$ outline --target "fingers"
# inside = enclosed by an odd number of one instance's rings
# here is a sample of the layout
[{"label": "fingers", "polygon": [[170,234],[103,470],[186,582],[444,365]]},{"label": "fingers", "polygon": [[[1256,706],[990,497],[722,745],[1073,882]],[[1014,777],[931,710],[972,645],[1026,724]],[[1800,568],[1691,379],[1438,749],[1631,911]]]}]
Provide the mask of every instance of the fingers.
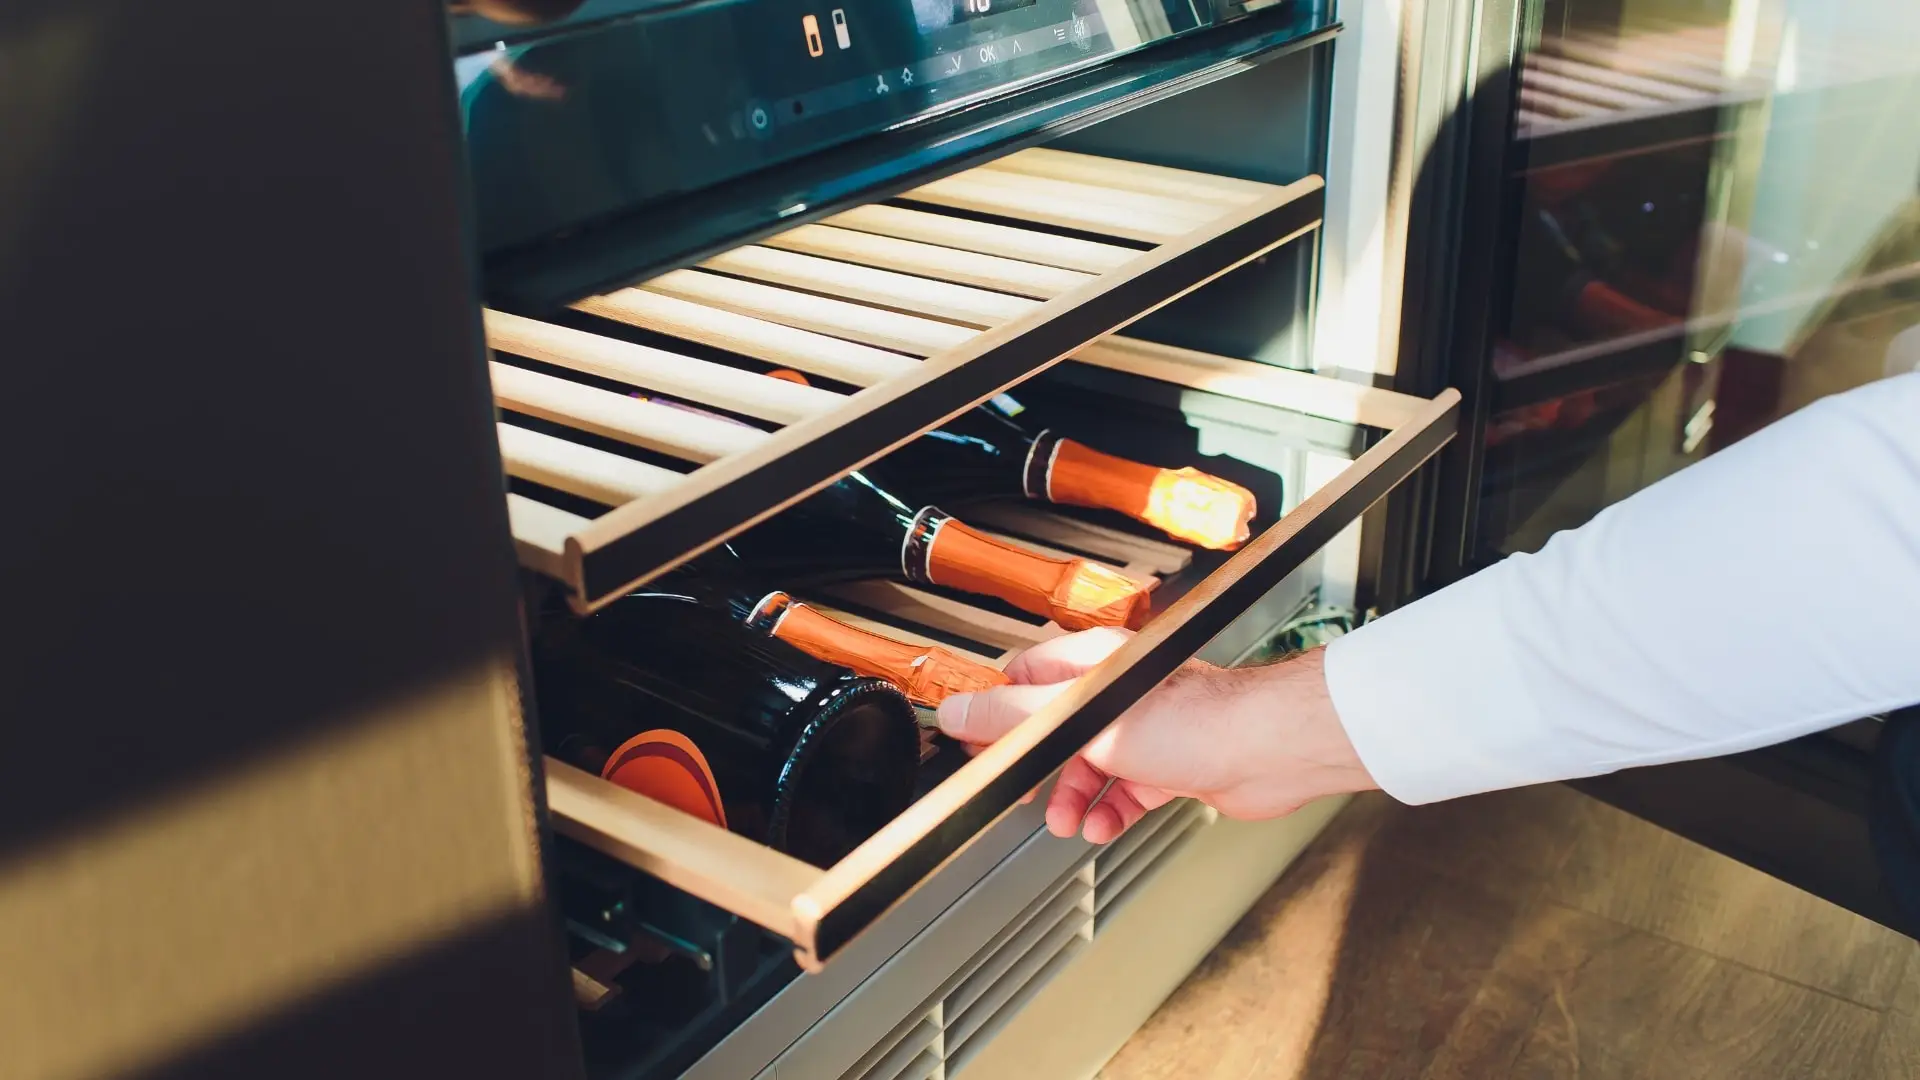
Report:
[{"label": "fingers", "polygon": [[1115,783],[1090,808],[1081,827],[1081,833],[1088,842],[1095,844],[1106,844],[1116,839],[1148,813],[1126,784]]},{"label": "fingers", "polygon": [[1108,782],[1108,777],[1094,768],[1082,758],[1076,756],[1064,766],[1048,802],[1046,820],[1049,832],[1056,837],[1070,838],[1078,834],[1089,810]]},{"label": "fingers", "polygon": [[1083,758],[1075,757],[1063,769],[1048,803],[1046,821],[1050,833],[1060,838],[1070,838],[1077,834],[1094,844],[1111,843],[1151,811],[1171,801],[1176,796],[1159,788],[1110,778]]},{"label": "fingers", "polygon": [[1050,684],[1067,682],[1080,676],[1118,649],[1132,636],[1132,632],[1117,627],[1102,627],[1058,637],[1032,647],[1010,661],[1004,669],[1009,678],[1016,684]]},{"label": "fingers", "polygon": [[1068,682],[1049,685],[1024,685],[1006,686],[971,694],[957,694],[943,700],[936,711],[942,733],[965,743],[984,744],[994,742],[1065,690]]},{"label": "fingers", "polygon": [[1096,844],[1111,843],[1151,812],[1171,801],[1175,796],[1158,788],[1121,781],[1114,783],[1090,810],[1082,827],[1082,835],[1090,842]]}]

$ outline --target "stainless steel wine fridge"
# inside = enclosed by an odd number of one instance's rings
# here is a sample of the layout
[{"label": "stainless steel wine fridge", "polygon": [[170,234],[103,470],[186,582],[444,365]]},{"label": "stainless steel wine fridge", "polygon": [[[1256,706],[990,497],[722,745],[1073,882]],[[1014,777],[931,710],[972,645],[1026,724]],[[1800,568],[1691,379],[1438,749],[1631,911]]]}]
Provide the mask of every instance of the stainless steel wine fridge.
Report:
[{"label": "stainless steel wine fridge", "polygon": [[[835,7],[806,0],[352,0],[307,6],[66,0],[0,14],[0,282],[15,483],[2,560],[21,632],[0,670],[12,741],[0,790],[0,1061],[7,1076],[445,1076],[874,1080],[1090,1076],[1341,808],[1336,800],[1260,825],[1175,802],[1106,848],[1051,838],[1022,796],[1182,662],[1246,663],[1315,645],[1600,508],[1814,396],[1920,362],[1916,293],[1916,62],[1897,47],[1907,4],[1544,0],[892,0]],[[1590,791],[1890,922],[1867,825],[1878,723],[1760,756],[1592,781]],[[1086,622],[1138,627],[1120,650],[1003,742],[973,757],[925,728],[936,696]],[[857,689],[885,751],[814,784],[817,814],[773,783],[812,750],[788,707],[830,711]],[[1192,519],[1050,484],[1061,455],[1198,494]],[[585,714],[655,694],[657,727],[756,717],[646,742]],[[957,445],[1018,466],[989,484],[961,466]],[[940,530],[972,546],[965,575],[936,567]],[[848,810],[862,784],[895,802],[881,820]],[[795,610],[824,638],[765,643]]]}]

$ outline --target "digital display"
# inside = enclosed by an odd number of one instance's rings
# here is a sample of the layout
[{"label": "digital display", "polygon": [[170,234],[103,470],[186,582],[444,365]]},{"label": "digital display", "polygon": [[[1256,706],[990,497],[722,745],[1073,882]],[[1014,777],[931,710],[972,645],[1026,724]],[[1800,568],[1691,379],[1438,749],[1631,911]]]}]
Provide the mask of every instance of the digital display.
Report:
[{"label": "digital display", "polygon": [[1034,6],[1038,0],[912,0],[916,23],[922,33],[931,33],[951,26],[985,18],[1007,11]]}]

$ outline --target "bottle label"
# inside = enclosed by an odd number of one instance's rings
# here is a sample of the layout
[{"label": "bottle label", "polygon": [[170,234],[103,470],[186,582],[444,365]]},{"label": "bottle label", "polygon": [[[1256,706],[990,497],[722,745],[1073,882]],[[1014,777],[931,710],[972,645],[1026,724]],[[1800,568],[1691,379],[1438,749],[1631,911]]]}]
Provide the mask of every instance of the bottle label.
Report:
[{"label": "bottle label", "polygon": [[703,753],[685,735],[667,728],[640,733],[618,747],[601,770],[602,778],[723,828],[728,826],[717,782]]}]

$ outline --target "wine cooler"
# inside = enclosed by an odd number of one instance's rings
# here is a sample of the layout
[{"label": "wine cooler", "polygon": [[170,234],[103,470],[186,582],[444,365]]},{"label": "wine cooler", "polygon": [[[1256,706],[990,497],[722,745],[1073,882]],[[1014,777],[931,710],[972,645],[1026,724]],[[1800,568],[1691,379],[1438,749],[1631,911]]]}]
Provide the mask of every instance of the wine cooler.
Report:
[{"label": "wine cooler", "polygon": [[[0,309],[17,396],[4,436],[19,475],[3,560],[23,630],[0,685],[14,732],[0,868],[0,1071],[10,1076],[561,1076],[613,1080],[904,1080],[1091,1076],[1341,809],[1337,799],[1261,824],[1176,801],[1105,848],[1050,837],[1026,795],[1183,662],[1255,663],[1313,646],[1566,525],[1851,376],[1800,375],[1790,362],[1903,330],[1920,154],[1866,138],[1849,213],[1808,222],[1785,213],[1803,180],[1772,149],[1819,144],[1822,120],[1870,131],[1913,86],[1914,65],[1782,4],[1401,3],[1396,0],[922,0],[812,6],[811,0],[360,0],[285,9],[223,0],[132,6],[85,0],[0,15],[1,116]],[[1864,828],[1877,724],[1773,756],[1593,781],[1591,791],[1888,922]],[[938,734],[930,711],[946,696],[1000,684],[1020,651],[1078,629],[1128,633],[1113,655],[998,744],[972,752]]]}]

